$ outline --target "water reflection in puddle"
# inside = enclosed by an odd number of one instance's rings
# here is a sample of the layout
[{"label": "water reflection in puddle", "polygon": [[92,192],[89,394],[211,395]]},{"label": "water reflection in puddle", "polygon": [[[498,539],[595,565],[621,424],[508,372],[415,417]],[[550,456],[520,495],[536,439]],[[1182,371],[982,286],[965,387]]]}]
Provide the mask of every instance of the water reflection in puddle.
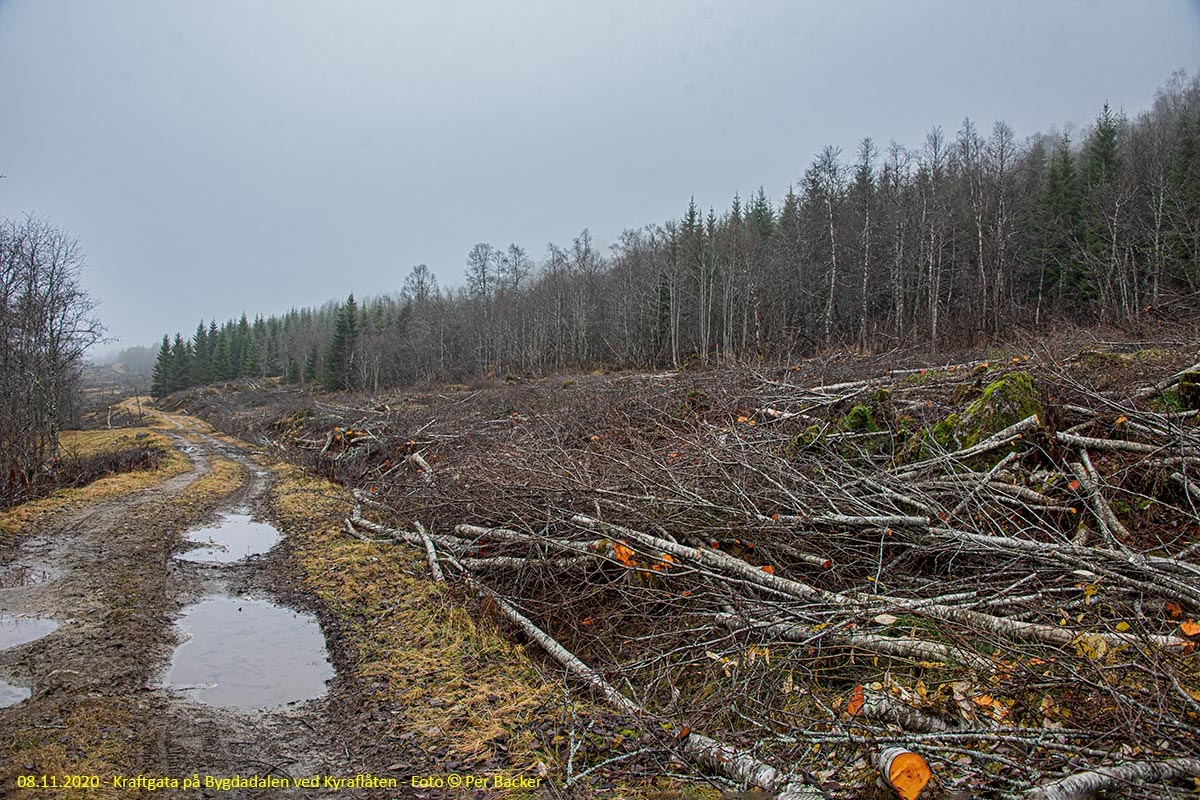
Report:
[{"label": "water reflection in puddle", "polygon": [[46,565],[39,562],[19,562],[0,567],[0,589],[25,587],[40,584],[54,579],[57,575],[56,571]]},{"label": "water reflection in puddle", "polygon": [[27,643],[41,638],[51,633],[59,627],[58,623],[54,620],[34,617],[21,617],[0,613],[0,650],[6,649]]},{"label": "water reflection in puddle", "polygon": [[0,680],[0,708],[4,708],[15,705],[30,697],[32,691],[26,687],[14,685],[3,680]]},{"label": "water reflection in puddle", "polygon": [[250,709],[264,709],[321,696],[326,692],[325,682],[335,674],[327,659],[324,637],[315,617],[265,601],[213,596],[186,608],[177,623],[188,637],[175,651],[164,682],[169,688],[186,693],[195,701],[211,705]]},{"label": "water reflection in puddle", "polygon": [[241,560],[249,556],[268,552],[280,539],[279,531],[269,524],[253,521],[248,514],[226,514],[217,526],[193,532],[188,537],[200,547],[175,556],[179,559],[194,562],[210,562],[227,563]]}]

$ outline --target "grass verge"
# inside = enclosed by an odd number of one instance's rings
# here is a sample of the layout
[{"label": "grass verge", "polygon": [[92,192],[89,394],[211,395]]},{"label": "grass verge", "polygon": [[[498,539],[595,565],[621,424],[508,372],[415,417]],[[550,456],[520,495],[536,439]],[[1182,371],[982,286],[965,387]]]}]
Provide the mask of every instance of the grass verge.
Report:
[{"label": "grass verge", "polygon": [[430,752],[448,752],[455,760],[524,772],[546,758],[537,748],[532,722],[541,715],[554,688],[541,678],[523,647],[507,640],[493,623],[475,621],[457,598],[427,577],[424,557],[413,548],[365,542],[348,537],[340,526],[351,505],[346,490],[288,465],[275,465],[274,503],[281,524],[290,534],[308,588],[324,602],[337,621],[353,651],[356,676],[380,708],[405,710],[395,718],[390,736],[414,739]]}]

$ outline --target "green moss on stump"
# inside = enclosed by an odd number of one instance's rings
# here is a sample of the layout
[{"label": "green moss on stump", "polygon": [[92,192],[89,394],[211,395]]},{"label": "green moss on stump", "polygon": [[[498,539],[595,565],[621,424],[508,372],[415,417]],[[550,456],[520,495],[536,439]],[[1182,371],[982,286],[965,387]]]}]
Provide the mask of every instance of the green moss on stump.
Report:
[{"label": "green moss on stump", "polygon": [[1045,408],[1034,380],[1027,372],[1013,372],[987,386],[980,397],[967,406],[961,420],[962,447],[969,447],[999,431],[1035,414],[1041,419],[1045,414]]},{"label": "green moss on stump", "polygon": [[838,431],[863,431],[874,432],[880,430],[875,422],[874,415],[871,407],[864,405],[856,405],[851,410],[838,424]]}]

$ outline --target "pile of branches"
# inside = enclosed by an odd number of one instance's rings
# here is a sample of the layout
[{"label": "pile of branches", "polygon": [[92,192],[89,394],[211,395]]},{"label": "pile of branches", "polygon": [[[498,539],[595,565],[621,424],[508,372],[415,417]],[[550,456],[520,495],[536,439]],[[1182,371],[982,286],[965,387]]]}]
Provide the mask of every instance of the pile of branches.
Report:
[{"label": "pile of branches", "polygon": [[[1104,354],[1067,361],[1016,358],[876,373],[856,380],[813,380],[829,366],[812,364],[774,372],[641,375],[452,395],[337,411],[343,423],[325,436],[299,431],[293,414],[290,434],[314,466],[335,462],[360,499],[346,530],[359,537],[409,544],[426,552],[432,577],[469,588],[580,683],[653,734],[652,742],[608,760],[631,773],[662,774],[685,762],[740,785],[756,785],[785,797],[864,796],[899,747],[931,767],[930,795],[1083,798],[1104,790],[1123,797],[1183,796],[1200,769],[1200,442],[1200,414],[1188,405],[1195,374],[1167,360],[1140,367],[1132,356]],[[586,780],[605,760],[576,771],[577,741],[567,755],[570,781]],[[1111,378],[1128,369],[1150,377],[1136,385]],[[327,416],[312,412],[303,418],[328,432]]]}]

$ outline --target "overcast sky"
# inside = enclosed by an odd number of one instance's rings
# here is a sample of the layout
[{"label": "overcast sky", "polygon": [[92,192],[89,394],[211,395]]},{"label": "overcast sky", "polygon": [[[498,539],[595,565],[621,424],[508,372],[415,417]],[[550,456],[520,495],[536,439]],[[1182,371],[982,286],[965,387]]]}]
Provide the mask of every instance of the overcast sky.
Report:
[{"label": "overcast sky", "polygon": [[825,143],[842,146],[848,159],[861,136],[916,145],[934,123],[952,133],[968,115],[986,132],[997,118],[1006,120],[1020,136],[1068,123],[1087,124],[1105,101],[1132,114],[1144,109],[1173,69],[1200,67],[1200,3],[1168,0],[1094,2],[923,0],[892,2],[537,0],[509,3],[460,0],[305,2],[168,2],[0,0],[0,174],[0,216],[34,213],[73,233],[89,253],[85,282],[121,345],[153,343],[164,331],[191,330],[200,318],[275,312],[336,298],[397,290],[412,264],[427,263],[445,285],[459,285],[466,251],[476,242],[519,243],[540,259],[548,241],[565,244],[585,226],[604,247],[623,230],[680,215],[691,197],[720,209],[761,186],[778,199]]}]

